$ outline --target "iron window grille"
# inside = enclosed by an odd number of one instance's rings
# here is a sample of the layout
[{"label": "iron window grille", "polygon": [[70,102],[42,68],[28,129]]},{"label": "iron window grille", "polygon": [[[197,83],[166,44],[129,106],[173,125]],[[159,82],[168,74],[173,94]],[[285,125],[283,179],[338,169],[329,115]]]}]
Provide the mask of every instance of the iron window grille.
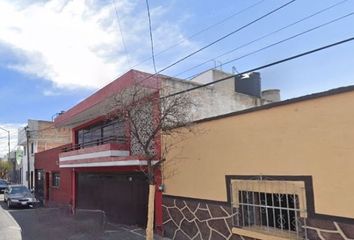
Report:
[{"label": "iron window grille", "polygon": [[260,180],[237,180],[231,183],[232,197],[233,223],[235,227],[248,229],[254,231],[275,235],[279,235],[291,239],[307,239],[306,226],[306,211],[304,203],[304,189],[299,189],[294,185],[287,182]]}]

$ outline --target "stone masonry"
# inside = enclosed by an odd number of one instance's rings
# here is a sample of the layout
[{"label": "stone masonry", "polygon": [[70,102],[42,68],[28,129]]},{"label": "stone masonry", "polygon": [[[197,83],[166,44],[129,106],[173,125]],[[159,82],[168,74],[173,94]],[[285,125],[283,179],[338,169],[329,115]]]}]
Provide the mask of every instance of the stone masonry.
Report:
[{"label": "stone masonry", "polygon": [[[163,214],[164,236],[176,240],[250,240],[250,238],[239,236],[232,234],[232,218],[234,217],[231,212],[231,208],[225,204],[220,204],[207,201],[199,201],[187,199],[175,198],[165,196],[163,200]],[[354,224],[341,223],[327,220],[307,219],[306,230],[308,240],[354,240]]]},{"label": "stone masonry", "polygon": [[176,199],[165,197],[163,205],[164,227],[164,235],[172,239],[190,240],[191,239],[213,239],[217,240],[234,239],[232,235],[232,216],[230,207],[200,202]]},{"label": "stone masonry", "polygon": [[308,239],[313,240],[353,240],[354,238],[354,226],[353,224],[349,224],[336,222],[313,219],[309,219],[308,218],[306,230],[307,228],[307,233]]}]

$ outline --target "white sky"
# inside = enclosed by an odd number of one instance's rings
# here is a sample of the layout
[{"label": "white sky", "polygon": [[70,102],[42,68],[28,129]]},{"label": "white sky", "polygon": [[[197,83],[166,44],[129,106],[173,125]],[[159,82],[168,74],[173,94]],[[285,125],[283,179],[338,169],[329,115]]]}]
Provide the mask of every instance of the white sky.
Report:
[{"label": "white sky", "polygon": [[[9,131],[10,131],[10,149],[12,150],[16,149],[17,144],[17,140],[18,128],[22,127],[26,124],[4,124],[0,123],[0,127],[1,127]],[[8,152],[8,133],[5,131],[1,129],[0,130],[0,155],[1,157],[7,154]]]},{"label": "white sky", "polygon": [[[73,1],[63,0],[41,1],[0,0],[0,44],[11,50],[17,59],[14,63],[8,63],[7,67],[51,82],[55,88],[43,90],[43,96],[54,96],[61,93],[55,89],[68,89],[83,88],[96,89],[105,85],[124,72],[150,55],[150,44],[148,36],[148,30],[146,10],[141,5],[141,1],[123,0],[115,1],[115,4],[103,4],[98,0],[77,0]],[[170,9],[159,7],[151,8],[151,13],[155,20],[154,35],[156,43],[163,49],[178,41],[185,40],[184,46],[188,52],[188,47],[193,47],[192,43],[185,39],[177,23],[171,23],[164,18]],[[11,143],[12,149],[17,143],[17,129],[21,124],[8,123],[0,125],[11,132]],[[6,132],[0,131],[0,156],[7,154],[7,143]],[[151,62],[149,61],[138,68],[151,70]],[[122,42],[121,30],[128,49],[129,57]],[[119,29],[118,19],[115,12],[117,8],[122,29]],[[141,11],[136,10],[140,7]]]},{"label": "white sky", "polygon": [[[58,87],[74,88],[79,87],[97,88],[104,86],[120,74],[127,71],[131,65],[141,61],[141,54],[145,54],[149,50],[150,42],[141,36],[147,36],[146,11],[137,12],[136,7],[139,1],[119,0],[115,5],[120,16],[124,39],[128,46],[135,46],[134,49],[129,48],[129,56],[127,56],[123,46],[118,23],[113,4],[98,5],[98,1],[77,0],[73,1],[55,0],[44,2],[37,2],[24,5],[22,1],[0,0],[0,42],[7,45],[22,57],[23,61],[15,64],[9,64],[8,67],[52,81]],[[155,39],[161,48],[184,38],[177,25],[164,21],[156,21],[160,23],[155,29]],[[155,20],[167,13],[168,9],[158,7],[151,9]],[[54,95],[53,91],[46,91],[44,95]],[[164,42],[158,42],[163,36]],[[188,40],[184,44],[189,45]]]}]

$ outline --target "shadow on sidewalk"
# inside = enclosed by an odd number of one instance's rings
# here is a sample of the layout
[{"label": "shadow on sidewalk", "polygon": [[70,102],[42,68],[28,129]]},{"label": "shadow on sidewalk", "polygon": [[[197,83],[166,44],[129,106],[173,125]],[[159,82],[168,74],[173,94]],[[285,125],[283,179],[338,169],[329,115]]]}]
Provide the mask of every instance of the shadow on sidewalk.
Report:
[{"label": "shadow on sidewalk", "polygon": [[[18,209],[9,211],[22,229],[22,239],[25,240],[118,240],[141,240],[145,239],[145,231],[141,228],[133,226],[119,225],[106,222],[105,215],[103,211],[87,210],[80,210],[73,216],[68,209],[56,208],[37,208],[35,209]],[[166,239],[156,235],[155,239]]]}]

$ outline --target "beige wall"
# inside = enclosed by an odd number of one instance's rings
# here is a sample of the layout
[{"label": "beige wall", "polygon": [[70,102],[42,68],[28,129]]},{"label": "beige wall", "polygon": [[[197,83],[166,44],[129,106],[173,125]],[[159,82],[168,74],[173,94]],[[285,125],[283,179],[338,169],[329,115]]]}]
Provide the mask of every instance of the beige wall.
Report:
[{"label": "beige wall", "polygon": [[[226,192],[225,175],[309,175],[313,176],[316,213],[354,218],[354,91],[335,95],[308,100],[244,114],[206,122],[195,125],[195,135],[188,133],[183,136],[184,140],[168,153],[168,159],[164,167],[164,172],[167,177],[164,181],[166,188],[165,194],[222,201],[226,201]],[[180,141],[174,137],[172,141]]]},{"label": "beige wall", "polygon": [[[229,80],[215,84],[212,86],[204,87],[188,93],[195,106],[191,111],[191,119],[196,120],[207,118],[236,111],[242,110],[261,105],[269,102],[263,101],[259,98],[240,93],[234,91],[234,79],[230,78]],[[163,96],[172,93],[192,88],[200,85],[200,83],[173,79],[171,80],[166,79],[163,83],[163,87],[164,91],[160,94]],[[219,73],[221,77],[222,73]]]},{"label": "beige wall", "polygon": [[54,123],[50,122],[45,122],[43,121],[38,123],[38,134],[35,134],[35,140],[37,140],[37,152],[39,152],[43,151],[63,145],[72,142],[72,134],[71,129],[67,128],[56,128],[54,127]]}]

